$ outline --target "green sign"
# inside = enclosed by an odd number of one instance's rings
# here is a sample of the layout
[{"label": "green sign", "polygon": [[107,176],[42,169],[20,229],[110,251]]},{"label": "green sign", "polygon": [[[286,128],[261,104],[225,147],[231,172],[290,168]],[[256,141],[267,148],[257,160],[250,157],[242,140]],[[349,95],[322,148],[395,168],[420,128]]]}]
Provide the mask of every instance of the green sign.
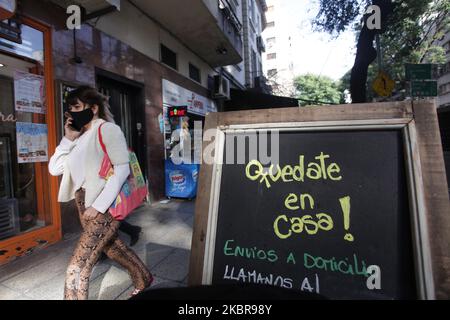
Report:
[{"label": "green sign", "polygon": [[406,80],[429,80],[433,78],[432,75],[432,64],[406,64]]},{"label": "green sign", "polygon": [[438,92],[437,87],[437,81],[412,81],[411,84],[411,93],[413,97],[433,97],[438,95],[437,92]]}]

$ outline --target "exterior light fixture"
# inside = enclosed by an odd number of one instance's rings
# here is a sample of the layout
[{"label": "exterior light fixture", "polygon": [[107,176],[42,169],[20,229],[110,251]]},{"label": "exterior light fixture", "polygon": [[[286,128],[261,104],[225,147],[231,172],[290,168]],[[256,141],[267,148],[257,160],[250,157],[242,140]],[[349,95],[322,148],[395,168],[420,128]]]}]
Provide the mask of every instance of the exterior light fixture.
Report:
[{"label": "exterior light fixture", "polygon": [[216,51],[216,52],[221,55],[225,55],[229,52],[228,51],[225,47],[221,46],[217,48]]}]

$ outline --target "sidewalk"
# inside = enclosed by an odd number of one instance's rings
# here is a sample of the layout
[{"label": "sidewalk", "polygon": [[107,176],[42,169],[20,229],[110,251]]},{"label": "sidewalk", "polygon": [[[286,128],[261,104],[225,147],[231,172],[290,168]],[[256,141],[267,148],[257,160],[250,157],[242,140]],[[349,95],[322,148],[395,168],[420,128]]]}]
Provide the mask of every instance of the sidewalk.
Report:
[{"label": "sidewalk", "polygon": [[[166,204],[158,203],[144,206],[135,211],[127,221],[131,223],[142,227],[142,233],[139,242],[132,248],[149,267],[155,278],[152,288],[187,286],[187,281],[195,201],[172,200]],[[62,241],[41,251],[16,260],[0,268],[0,300],[62,300],[63,294],[65,271],[74,248],[79,238],[78,234],[66,235]],[[89,300],[124,300],[128,298],[133,289],[132,284],[127,272],[110,260],[106,259],[98,263],[94,268],[90,283]],[[129,240],[128,236],[121,233],[120,237],[128,244]]]}]

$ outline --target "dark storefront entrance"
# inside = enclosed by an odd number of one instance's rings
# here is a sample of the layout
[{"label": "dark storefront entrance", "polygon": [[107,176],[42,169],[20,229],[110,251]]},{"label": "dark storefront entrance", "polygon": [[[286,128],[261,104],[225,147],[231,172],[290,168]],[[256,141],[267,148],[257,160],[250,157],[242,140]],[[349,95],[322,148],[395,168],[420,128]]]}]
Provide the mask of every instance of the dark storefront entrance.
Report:
[{"label": "dark storefront entrance", "polygon": [[117,75],[101,70],[97,70],[97,86],[100,92],[110,97],[109,102],[116,124],[121,127],[126,137],[128,146],[135,151],[144,174],[147,178],[147,160],[146,152],[144,98],[144,85],[121,77]]}]

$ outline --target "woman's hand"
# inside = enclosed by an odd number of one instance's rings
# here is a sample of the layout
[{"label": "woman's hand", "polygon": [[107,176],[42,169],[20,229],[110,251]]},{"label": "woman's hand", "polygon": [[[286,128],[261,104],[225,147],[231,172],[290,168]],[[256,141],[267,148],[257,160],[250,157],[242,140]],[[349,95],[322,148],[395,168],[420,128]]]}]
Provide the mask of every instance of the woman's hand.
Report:
[{"label": "woman's hand", "polygon": [[96,218],[99,213],[97,210],[92,207],[90,207],[86,209],[83,215],[83,217],[87,220],[92,220]]},{"label": "woman's hand", "polygon": [[72,119],[68,113],[65,113],[65,115],[67,118],[67,119],[64,126],[65,132],[65,137],[70,140],[73,141],[79,137],[80,136],[80,132],[73,130],[72,126],[71,128],[72,120]]}]

